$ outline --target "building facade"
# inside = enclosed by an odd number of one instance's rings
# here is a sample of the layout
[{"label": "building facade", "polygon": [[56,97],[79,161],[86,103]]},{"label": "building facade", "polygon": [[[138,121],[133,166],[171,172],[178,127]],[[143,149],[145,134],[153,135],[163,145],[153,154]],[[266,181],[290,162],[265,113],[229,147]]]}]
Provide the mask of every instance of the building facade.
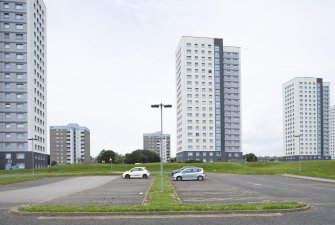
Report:
[{"label": "building facade", "polygon": [[34,161],[34,168],[41,168],[48,166],[47,137],[47,72],[46,49],[46,8],[42,0],[0,0],[0,169],[22,168],[31,168]]},{"label": "building facade", "polygon": [[65,126],[50,126],[50,162],[57,162],[57,164],[71,164],[86,163],[90,163],[90,130],[85,127],[81,127],[77,124],[69,124]]},{"label": "building facade", "polygon": [[[152,151],[156,153],[156,154],[160,156],[161,144],[161,133],[162,132],[158,131],[154,133],[144,133],[143,136],[143,149]],[[163,134],[162,137],[162,161],[165,162],[169,162],[171,157],[171,153],[170,148],[171,150],[170,141],[170,134]]]},{"label": "building facade", "polygon": [[284,103],[283,110],[283,123],[284,148],[283,156],[285,160],[296,160],[300,158],[301,160],[328,159],[330,158],[329,144],[329,83],[323,82],[322,78],[302,77],[298,77],[289,81],[283,85],[283,99]]},{"label": "building facade", "polygon": [[329,125],[330,135],[330,154],[333,160],[335,159],[335,105],[334,105],[330,107]]},{"label": "building facade", "polygon": [[223,161],[235,161],[242,159],[241,144],[241,123],[240,84],[240,47],[223,46],[223,39],[214,38],[194,37],[182,37],[176,50],[176,60],[177,132],[177,161],[197,160],[206,162]]}]

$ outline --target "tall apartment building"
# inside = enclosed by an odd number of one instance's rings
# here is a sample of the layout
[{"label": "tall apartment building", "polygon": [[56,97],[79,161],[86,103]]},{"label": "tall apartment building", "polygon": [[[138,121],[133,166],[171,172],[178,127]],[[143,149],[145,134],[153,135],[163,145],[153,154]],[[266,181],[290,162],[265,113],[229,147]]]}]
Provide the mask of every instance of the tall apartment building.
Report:
[{"label": "tall apartment building", "polygon": [[[46,8],[42,0],[0,0],[0,169],[23,168],[31,168],[34,160],[34,168],[46,167],[48,163],[47,144],[47,82],[46,39]],[[29,142],[28,139],[37,139]]]},{"label": "tall apartment building", "polygon": [[330,135],[330,154],[333,160],[335,159],[335,105],[334,105],[330,107],[329,125]]},{"label": "tall apartment building", "polygon": [[158,131],[154,133],[144,133],[143,136],[143,149],[152,151],[156,153],[156,154],[160,156],[160,152],[161,144],[162,144],[162,160],[164,162],[168,162],[170,161],[171,153],[170,148],[171,150],[170,143],[170,134],[163,134],[162,141],[162,143],[161,142],[161,133],[162,132]]},{"label": "tall apartment building", "polygon": [[301,160],[320,159],[329,159],[330,152],[329,151],[329,83],[325,83],[322,78],[302,77],[298,77],[289,81],[283,85],[283,99],[284,103],[283,112],[283,117],[284,154],[284,159],[289,160],[296,160],[300,157]]},{"label": "tall apartment building", "polygon": [[177,161],[198,160],[206,162],[221,161],[231,161],[242,159],[241,144],[241,125],[240,102],[240,47],[223,46],[223,40],[217,38],[195,37],[185,37],[184,35],[181,39],[176,50],[176,63],[177,117]]},{"label": "tall apartment building", "polygon": [[58,165],[59,164],[65,164],[90,163],[90,130],[85,127],[81,127],[77,124],[69,124],[65,126],[50,126],[50,162],[56,161]]}]

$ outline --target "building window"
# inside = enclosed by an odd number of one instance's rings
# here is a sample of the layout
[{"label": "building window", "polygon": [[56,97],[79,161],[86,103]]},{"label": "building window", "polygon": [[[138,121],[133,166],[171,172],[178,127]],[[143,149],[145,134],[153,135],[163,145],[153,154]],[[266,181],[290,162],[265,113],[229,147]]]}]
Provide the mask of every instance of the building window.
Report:
[{"label": "building window", "polygon": [[16,24],[16,29],[18,30],[22,30],[23,28],[23,24]]},{"label": "building window", "polygon": [[18,49],[23,49],[23,44],[17,44],[16,47]]},{"label": "building window", "polygon": [[17,148],[21,149],[24,148],[24,144],[22,143],[17,143]]},{"label": "building window", "polygon": [[23,8],[23,4],[16,4],[15,7],[15,9],[22,10]]},{"label": "building window", "polygon": [[16,19],[18,20],[22,20],[23,19],[23,15],[21,14],[16,14]]},{"label": "building window", "polygon": [[4,3],[4,7],[5,9],[9,9],[9,3]]},{"label": "building window", "polygon": [[23,34],[16,34],[16,39],[20,40],[23,39]]},{"label": "building window", "polygon": [[25,169],[25,163],[17,163],[18,168],[21,169]]},{"label": "building window", "polygon": [[11,153],[6,153],[5,155],[6,159],[11,159]]},{"label": "building window", "polygon": [[17,54],[16,57],[18,59],[23,59],[23,54]]},{"label": "building window", "polygon": [[10,28],[10,24],[9,23],[5,23],[4,26],[5,29],[9,29]]},{"label": "building window", "polygon": [[22,70],[23,68],[23,64],[17,64],[16,67],[17,69]]}]

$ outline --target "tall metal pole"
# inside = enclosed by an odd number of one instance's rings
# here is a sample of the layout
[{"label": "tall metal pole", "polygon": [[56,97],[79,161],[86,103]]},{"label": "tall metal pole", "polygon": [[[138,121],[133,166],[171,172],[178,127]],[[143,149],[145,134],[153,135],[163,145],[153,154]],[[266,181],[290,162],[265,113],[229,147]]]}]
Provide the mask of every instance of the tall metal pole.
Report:
[{"label": "tall metal pole", "polygon": [[34,140],[38,140],[35,138],[30,138],[27,140],[31,140],[32,144],[32,175],[34,176],[35,175],[34,168]]},{"label": "tall metal pole", "polygon": [[163,107],[166,108],[170,108],[173,106],[169,104],[165,104],[161,103],[159,104],[151,105],[152,108],[159,108],[160,106],[161,112],[161,127],[160,144],[160,167],[161,185],[161,192],[164,192],[164,185],[163,168]]},{"label": "tall metal pole", "polygon": [[301,135],[300,133],[299,137],[298,141],[299,140],[298,146],[299,146],[298,158],[299,156],[298,163],[299,167],[298,172],[301,173],[301,169],[300,156],[300,145],[301,139],[300,141]]},{"label": "tall metal pole", "polygon": [[161,192],[164,192],[164,186],[163,169],[163,145],[162,147],[163,143],[163,105],[161,102],[160,106],[161,110],[161,132],[160,149],[160,168],[161,184]]},{"label": "tall metal pole", "polygon": [[298,137],[298,171],[300,174],[301,170],[300,155],[300,140],[301,134],[297,135],[294,135],[294,137]]}]

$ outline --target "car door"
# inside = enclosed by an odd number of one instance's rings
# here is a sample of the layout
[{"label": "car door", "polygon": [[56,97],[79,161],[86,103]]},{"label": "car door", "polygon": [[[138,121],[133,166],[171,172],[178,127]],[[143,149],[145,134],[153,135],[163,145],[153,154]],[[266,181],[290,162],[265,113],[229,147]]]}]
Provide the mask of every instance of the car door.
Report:
[{"label": "car door", "polygon": [[191,175],[192,177],[192,169],[186,169],[182,171],[183,174],[182,179],[184,180],[188,180],[192,179]]},{"label": "car door", "polygon": [[138,168],[134,168],[130,171],[130,173],[131,171],[130,176],[134,178],[137,177],[138,177],[138,172],[139,174]]}]

